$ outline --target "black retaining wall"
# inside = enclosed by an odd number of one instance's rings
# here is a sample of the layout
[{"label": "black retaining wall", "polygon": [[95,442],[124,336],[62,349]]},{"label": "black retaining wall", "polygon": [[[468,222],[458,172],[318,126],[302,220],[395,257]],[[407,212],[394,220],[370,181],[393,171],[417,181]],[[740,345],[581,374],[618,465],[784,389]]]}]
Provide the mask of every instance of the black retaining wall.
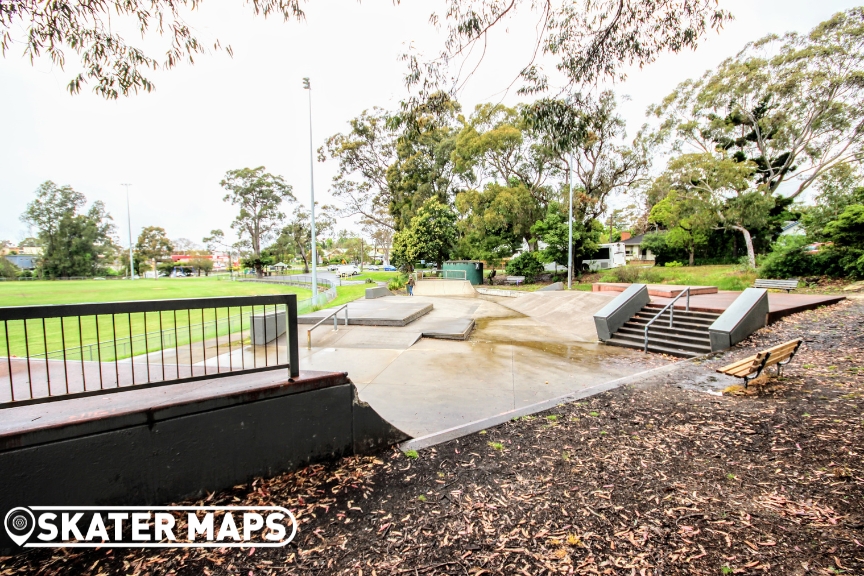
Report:
[{"label": "black retaining wall", "polygon": [[[302,467],[309,463],[374,451],[406,439],[406,435],[386,422],[372,408],[358,400],[355,387],[345,374],[319,374],[303,380],[294,383],[153,411],[106,418],[86,425],[51,429],[17,438],[6,436],[0,444],[0,520],[15,506],[50,505],[128,505],[167,504],[246,482],[257,476],[270,476]],[[0,554],[20,551],[1,528]]]}]

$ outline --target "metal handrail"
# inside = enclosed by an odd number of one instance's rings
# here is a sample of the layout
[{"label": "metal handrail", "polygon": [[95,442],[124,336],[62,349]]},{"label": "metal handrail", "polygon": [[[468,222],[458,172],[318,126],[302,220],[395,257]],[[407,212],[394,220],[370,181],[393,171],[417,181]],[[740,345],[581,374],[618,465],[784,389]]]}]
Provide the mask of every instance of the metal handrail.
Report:
[{"label": "metal handrail", "polygon": [[339,311],[345,309],[345,326],[348,326],[348,309],[347,311],[348,304],[345,304],[335,310],[323,318],[313,326],[307,330],[307,349],[311,350],[312,348],[311,338],[313,330],[319,326],[324,322],[331,317],[333,317],[334,331],[338,331],[337,315]]},{"label": "metal handrail", "polygon": [[690,308],[690,286],[683,290],[676,296],[653,317],[646,325],[644,331],[644,342],[643,351],[647,352],[648,345],[649,327],[668,309],[670,309],[670,314],[669,327],[673,328],[674,312],[674,303],[686,293],[687,297],[686,304],[686,311],[689,312]]}]

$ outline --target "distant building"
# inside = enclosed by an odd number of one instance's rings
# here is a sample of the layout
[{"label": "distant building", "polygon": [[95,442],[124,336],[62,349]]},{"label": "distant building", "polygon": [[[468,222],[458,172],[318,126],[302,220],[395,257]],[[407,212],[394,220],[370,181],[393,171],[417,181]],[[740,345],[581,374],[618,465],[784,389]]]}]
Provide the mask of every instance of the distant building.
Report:
[{"label": "distant building", "polygon": [[785,221],[781,229],[780,235],[783,236],[793,235],[798,236],[806,235],[806,231],[799,221]]},{"label": "distant building", "polygon": [[[230,259],[228,254],[217,252],[213,254],[173,254],[171,258],[174,264],[179,266],[188,265],[193,260],[198,259],[213,260],[213,270],[226,270],[230,265]],[[239,266],[239,261],[235,259],[234,266]]]},{"label": "distant building", "polygon": [[3,257],[21,270],[35,270],[39,257],[38,255],[26,254],[8,254]]},{"label": "distant building", "polygon": [[631,237],[630,232],[622,232],[621,242],[624,246],[625,258],[628,262],[632,260],[651,262],[655,259],[653,254],[648,250],[643,250],[641,246],[644,234]]}]

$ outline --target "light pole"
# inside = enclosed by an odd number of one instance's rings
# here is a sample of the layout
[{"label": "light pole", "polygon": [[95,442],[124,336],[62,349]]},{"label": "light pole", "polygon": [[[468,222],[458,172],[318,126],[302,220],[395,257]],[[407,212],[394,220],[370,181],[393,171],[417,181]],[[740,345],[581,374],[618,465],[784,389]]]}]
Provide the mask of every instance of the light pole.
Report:
[{"label": "light pole", "polygon": [[120,185],[126,187],[127,211],[127,220],[129,231],[129,262],[130,280],[134,280],[134,269],[133,250],[132,239],[131,214],[129,196],[129,187],[132,184],[124,183]]},{"label": "light pole", "polygon": [[572,287],[573,267],[573,169],[573,154],[571,149],[569,160],[568,172],[569,192],[569,208],[568,231],[568,278],[567,287],[569,291]]},{"label": "light pole", "polygon": [[303,88],[309,91],[309,95],[308,99],[309,105],[309,129],[310,151],[310,165],[311,217],[311,249],[312,271],[312,294],[313,306],[317,304],[317,298],[318,294],[317,285],[317,239],[315,223],[314,173],[314,154],[312,128],[312,112],[311,89],[310,79],[306,76],[303,80]]}]

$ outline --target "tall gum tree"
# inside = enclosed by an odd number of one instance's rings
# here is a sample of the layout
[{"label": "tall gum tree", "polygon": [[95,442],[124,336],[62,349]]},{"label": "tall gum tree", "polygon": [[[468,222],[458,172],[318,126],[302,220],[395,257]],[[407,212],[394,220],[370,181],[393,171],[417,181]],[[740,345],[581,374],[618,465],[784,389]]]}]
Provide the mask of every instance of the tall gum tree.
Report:
[{"label": "tall gum tree", "polygon": [[158,279],[159,272],[157,266],[158,261],[170,256],[175,249],[164,228],[153,226],[149,226],[142,229],[137,241],[136,249],[142,258],[150,260],[153,265],[154,279]]},{"label": "tall gum tree", "polygon": [[683,233],[684,229],[700,234],[710,227],[734,230],[742,234],[746,245],[749,264],[754,269],[756,265],[752,236],[752,231],[762,228],[766,224],[769,211],[774,205],[774,198],[753,185],[753,174],[757,168],[753,162],[748,161],[740,162],[726,156],[705,153],[681,155],[671,160],[665,171],[654,183],[654,194],[663,198],[655,207],[662,207],[654,216],[669,222],[672,231],[681,228],[676,234],[681,246],[690,249]]},{"label": "tall gum tree", "polygon": [[819,24],[808,34],[789,33],[781,37],[772,35],[746,45],[742,51],[699,79],[685,81],[659,104],[649,108],[649,113],[660,122],[653,135],[657,141],[670,143],[673,150],[679,152],[712,152],[721,149],[740,161],[752,161],[755,165],[753,181],[768,193],[782,194],[788,198],[797,198],[835,166],[846,163],[859,165],[864,157],[864,31],[864,8],[853,8]]},{"label": "tall gum tree", "polygon": [[292,202],[296,201],[290,185],[285,182],[283,178],[266,172],[264,166],[254,168],[245,168],[228,171],[220,184],[228,193],[222,199],[238,207],[239,212],[231,226],[235,229],[246,247],[251,251],[257,277],[263,276],[263,266],[261,260],[262,244],[268,241],[279,228],[286,215],[281,210],[284,201]]}]

